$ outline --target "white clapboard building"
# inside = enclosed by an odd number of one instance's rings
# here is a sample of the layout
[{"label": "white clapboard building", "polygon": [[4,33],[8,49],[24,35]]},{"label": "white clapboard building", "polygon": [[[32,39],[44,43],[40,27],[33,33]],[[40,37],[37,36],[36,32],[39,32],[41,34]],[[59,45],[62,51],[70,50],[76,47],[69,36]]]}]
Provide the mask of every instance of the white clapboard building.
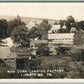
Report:
[{"label": "white clapboard building", "polygon": [[49,31],[48,32],[49,34],[54,33],[55,33],[59,30],[57,29],[60,29],[60,25],[59,24],[57,25],[53,25]]},{"label": "white clapboard building", "polygon": [[52,41],[53,44],[73,44],[74,33],[56,33],[54,34],[48,34],[48,40]]}]

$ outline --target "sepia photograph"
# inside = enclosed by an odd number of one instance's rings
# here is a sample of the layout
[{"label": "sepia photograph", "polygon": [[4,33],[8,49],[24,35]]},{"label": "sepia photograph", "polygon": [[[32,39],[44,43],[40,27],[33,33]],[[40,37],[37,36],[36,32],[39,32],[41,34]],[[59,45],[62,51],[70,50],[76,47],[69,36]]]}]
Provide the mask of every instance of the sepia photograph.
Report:
[{"label": "sepia photograph", "polygon": [[0,79],[83,79],[84,77],[84,3],[58,3],[57,2],[53,3],[44,2],[40,3],[26,2],[18,2],[10,3],[12,2],[5,3],[1,3],[0,1]]}]

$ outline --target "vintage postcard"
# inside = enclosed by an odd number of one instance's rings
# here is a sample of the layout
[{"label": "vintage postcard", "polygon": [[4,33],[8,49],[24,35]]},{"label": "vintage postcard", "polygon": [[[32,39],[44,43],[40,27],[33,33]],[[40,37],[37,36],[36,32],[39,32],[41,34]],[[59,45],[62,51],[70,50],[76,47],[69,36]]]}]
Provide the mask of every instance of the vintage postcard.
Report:
[{"label": "vintage postcard", "polygon": [[21,2],[16,2],[12,3],[8,2],[9,3],[0,3],[0,79],[48,79],[84,79],[84,3],[58,3],[55,2],[51,3],[43,3],[45,2],[40,3],[36,2],[37,3],[29,2]]}]

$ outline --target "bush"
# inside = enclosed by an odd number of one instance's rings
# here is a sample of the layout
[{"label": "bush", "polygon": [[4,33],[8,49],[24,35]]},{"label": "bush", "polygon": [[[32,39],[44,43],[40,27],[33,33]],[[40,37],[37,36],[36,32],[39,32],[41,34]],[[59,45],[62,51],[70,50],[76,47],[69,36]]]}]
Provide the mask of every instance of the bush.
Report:
[{"label": "bush", "polygon": [[48,46],[46,45],[48,44],[41,44],[38,48],[36,54],[42,56],[49,56],[50,54],[50,50]]},{"label": "bush", "polygon": [[69,52],[71,52],[72,56],[71,54],[73,60],[79,61],[83,61],[84,59],[83,54],[84,56],[84,49],[78,49],[74,48]]},{"label": "bush", "polygon": [[34,59],[29,62],[29,67],[31,70],[35,70],[38,69],[39,65],[40,67],[41,61],[37,59]]}]

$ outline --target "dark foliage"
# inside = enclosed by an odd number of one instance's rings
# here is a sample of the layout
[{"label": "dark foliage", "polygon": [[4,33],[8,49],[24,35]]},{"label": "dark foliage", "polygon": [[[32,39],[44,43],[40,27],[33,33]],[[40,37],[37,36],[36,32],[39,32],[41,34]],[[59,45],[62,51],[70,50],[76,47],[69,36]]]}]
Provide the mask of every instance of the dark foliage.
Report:
[{"label": "dark foliage", "polygon": [[0,38],[6,37],[7,35],[8,22],[4,19],[0,19]]},{"label": "dark foliage", "polygon": [[29,32],[29,34],[30,38],[35,39],[36,38],[41,39],[43,35],[48,33],[48,30],[50,30],[51,26],[48,22],[48,20],[43,20],[42,23],[35,25]]},{"label": "dark foliage", "polygon": [[29,41],[30,42],[28,38],[28,29],[24,26],[18,26],[16,27],[15,27],[11,35],[12,35],[13,40],[15,43],[19,43],[23,46],[25,46],[29,45]]},{"label": "dark foliage", "polygon": [[36,55],[45,56],[49,56],[50,54],[50,50],[48,46],[46,45],[48,44],[41,44],[38,48],[36,53],[38,54]]},{"label": "dark foliage", "polygon": [[8,34],[11,35],[12,31],[13,33],[14,28],[21,25],[25,25],[26,24],[22,21],[21,20],[19,16],[16,16],[18,17],[8,22]]}]

